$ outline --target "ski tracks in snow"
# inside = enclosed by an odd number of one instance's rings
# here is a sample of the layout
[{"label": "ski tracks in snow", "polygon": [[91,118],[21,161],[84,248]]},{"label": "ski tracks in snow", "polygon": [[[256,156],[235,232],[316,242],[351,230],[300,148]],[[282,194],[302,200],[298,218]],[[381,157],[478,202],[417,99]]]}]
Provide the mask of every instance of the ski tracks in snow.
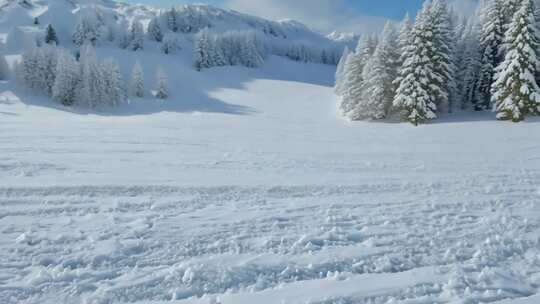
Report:
[{"label": "ski tracks in snow", "polygon": [[540,178],[529,172],[518,179],[510,175],[490,176],[434,183],[417,183],[369,184],[353,186],[241,187],[178,188],[173,186],[137,187],[110,186],[21,188],[0,188],[0,297],[6,303],[57,303],[59,299],[67,303],[106,303],[164,301],[177,300],[181,303],[427,303],[487,303],[535,295],[540,282],[539,227],[540,192],[534,190]]}]

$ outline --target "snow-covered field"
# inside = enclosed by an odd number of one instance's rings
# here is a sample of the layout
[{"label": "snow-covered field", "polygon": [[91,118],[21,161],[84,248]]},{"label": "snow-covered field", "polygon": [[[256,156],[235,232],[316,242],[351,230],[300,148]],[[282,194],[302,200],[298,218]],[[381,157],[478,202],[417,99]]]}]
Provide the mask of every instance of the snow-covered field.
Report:
[{"label": "snow-covered field", "polygon": [[[93,112],[67,110],[6,83],[0,84],[0,303],[156,303],[175,300],[179,303],[220,303],[224,304],[303,303],[458,303],[539,304],[540,268],[540,119],[517,124],[493,121],[493,114],[457,114],[417,128],[397,123],[350,123],[338,118],[332,87],[332,67],[297,64],[274,57],[261,69],[224,68],[203,72],[203,83],[194,72],[173,90],[173,98],[160,105],[146,99],[112,110]],[[171,76],[175,66],[167,66]]]}]

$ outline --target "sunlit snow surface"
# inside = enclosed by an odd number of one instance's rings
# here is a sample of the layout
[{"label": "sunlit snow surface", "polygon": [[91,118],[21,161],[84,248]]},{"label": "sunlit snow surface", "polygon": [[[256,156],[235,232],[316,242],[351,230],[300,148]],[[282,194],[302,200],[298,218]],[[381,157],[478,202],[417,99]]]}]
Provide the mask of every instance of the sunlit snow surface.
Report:
[{"label": "sunlit snow surface", "polygon": [[[170,76],[173,98],[163,103],[147,98],[116,109],[66,109],[6,82],[0,85],[0,303],[154,303],[176,300],[180,303],[260,304],[264,303],[474,303],[523,304],[540,303],[537,294],[540,281],[540,120],[514,124],[494,121],[491,113],[455,114],[418,128],[398,123],[350,123],[338,118],[332,87],[332,67],[298,64],[272,57],[262,69],[225,68],[197,73],[183,63],[156,56],[142,62],[151,87],[154,65],[163,64]],[[135,54],[120,57],[124,71],[130,70]]]}]

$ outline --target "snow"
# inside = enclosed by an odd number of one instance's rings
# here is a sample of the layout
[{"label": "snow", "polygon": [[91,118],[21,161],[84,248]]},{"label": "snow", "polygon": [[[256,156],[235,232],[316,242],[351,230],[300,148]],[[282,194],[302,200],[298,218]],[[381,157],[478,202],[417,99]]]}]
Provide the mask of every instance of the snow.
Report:
[{"label": "snow", "polygon": [[[147,94],[115,108],[68,108],[10,82],[0,82],[0,303],[184,303],[248,304],[255,303],[346,303],[393,304],[456,303],[534,304],[539,302],[540,270],[540,167],[539,118],[516,124],[498,122],[491,113],[455,113],[418,127],[396,123],[348,122],[340,117],[333,89],[335,66],[302,64],[271,55],[261,68],[223,67],[196,72],[192,66],[190,49],[184,48],[174,55],[162,55],[157,44],[145,40],[145,51],[132,52],[109,46],[98,46],[99,59],[116,58],[126,81],[137,60],[145,73],[145,89],[155,88],[155,71],[161,67],[167,75],[170,97],[162,102]],[[12,49],[8,61],[12,64],[19,56]]]},{"label": "snow", "polygon": [[[416,128],[404,124],[350,123],[339,118],[331,84],[332,67],[300,64],[274,57],[260,69],[220,68],[200,73],[171,64],[165,67],[174,79],[189,74],[166,102],[143,98],[121,108],[97,110],[67,109],[6,83],[1,84],[0,186],[0,297],[8,303],[128,303],[157,303],[174,299],[179,303],[343,303],[430,303],[434,302],[479,303],[534,296],[540,283],[539,223],[540,173],[539,145],[533,139],[540,126],[537,121],[513,125],[495,121],[490,114],[459,114]],[[510,154],[522,165],[507,161]]]}]

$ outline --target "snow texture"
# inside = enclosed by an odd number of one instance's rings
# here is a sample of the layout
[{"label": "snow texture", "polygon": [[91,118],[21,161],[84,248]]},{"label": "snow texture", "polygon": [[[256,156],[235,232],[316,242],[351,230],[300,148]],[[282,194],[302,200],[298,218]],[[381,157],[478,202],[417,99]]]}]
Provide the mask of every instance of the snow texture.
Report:
[{"label": "snow texture", "polygon": [[[136,52],[108,45],[95,47],[95,56],[88,45],[86,58],[105,63],[108,72],[129,80],[134,64],[139,60],[145,89],[165,87],[169,99],[159,102],[151,93],[116,106],[68,107],[41,94],[18,86],[14,80],[0,81],[0,298],[2,304],[110,303],[245,304],[262,303],[314,304],[349,303],[376,304],[479,303],[510,304],[537,304],[540,300],[540,156],[540,120],[533,118],[521,124],[501,124],[489,113],[442,114],[436,122],[414,128],[404,124],[352,122],[341,119],[333,87],[336,66],[296,62],[272,55],[258,69],[225,66],[196,72],[192,63],[192,50],[180,49],[174,54],[164,54],[158,42],[145,40],[144,49]],[[52,86],[59,100],[71,101],[75,93],[70,86]],[[68,54],[59,55],[67,79],[77,62]],[[144,14],[143,6],[121,6],[117,9],[133,15]],[[5,55],[11,68],[20,57],[20,48]],[[66,39],[61,26],[55,25],[62,45]],[[110,1],[93,1],[101,5],[110,6]],[[103,60],[110,57],[118,61],[118,65]],[[0,21],[0,30],[10,32]]]}]

